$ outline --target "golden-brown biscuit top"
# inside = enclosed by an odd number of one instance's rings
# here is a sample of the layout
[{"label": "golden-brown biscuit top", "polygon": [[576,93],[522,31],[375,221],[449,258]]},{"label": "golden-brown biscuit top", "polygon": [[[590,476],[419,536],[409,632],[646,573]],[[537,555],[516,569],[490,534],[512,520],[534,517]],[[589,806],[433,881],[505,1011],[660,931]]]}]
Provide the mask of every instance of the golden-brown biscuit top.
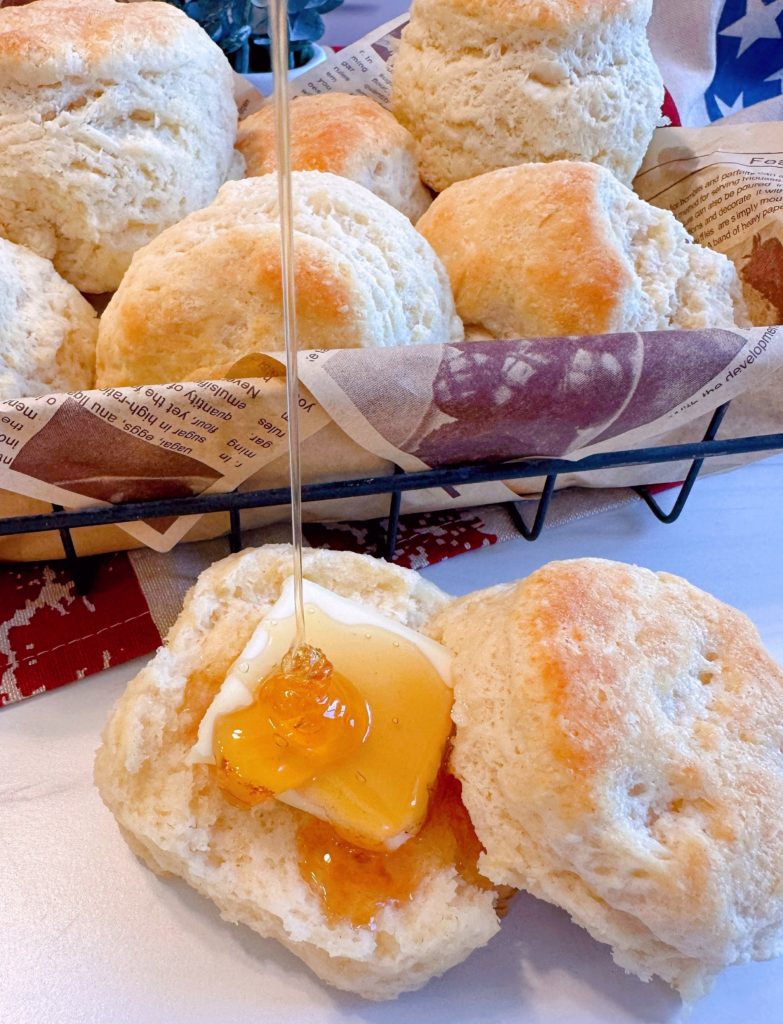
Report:
[{"label": "golden-brown biscuit top", "polygon": [[208,38],[191,19],[169,4],[161,2],[117,3],[112,0],[39,0],[29,5],[4,9],[0,18],[0,74],[21,82],[54,83],[58,76],[79,75],[116,60],[121,61],[138,51],[149,55],[155,50],[165,58],[165,48],[173,45],[184,35],[191,42],[201,35]]},{"label": "golden-brown biscuit top", "polygon": [[451,280],[456,304],[464,323],[483,325],[499,337],[546,335],[598,334],[618,328],[626,295],[633,285],[631,267],[620,251],[601,193],[606,171],[593,164],[563,161],[549,164],[529,164],[497,170],[452,185],[438,197],[416,226],[442,259]]},{"label": "golden-brown biscuit top", "polygon": [[523,887],[562,906],[597,938],[612,945],[617,962],[646,978],[656,972],[689,996],[700,994],[711,976],[727,964],[778,955],[783,945],[783,672],[765,650],[749,618],[676,576],[593,558],[546,565],[522,582],[471,595],[443,611],[432,626],[433,634],[454,653],[456,731],[452,767],[463,782],[463,796],[487,855],[481,867],[493,881]]},{"label": "golden-brown biscuit top", "polygon": [[551,29],[560,30],[598,24],[607,19],[638,16],[643,14],[646,20],[650,14],[651,0],[415,0],[412,9],[413,16],[423,16],[436,9],[488,23],[492,22],[505,29]]},{"label": "golden-brown biscuit top", "polygon": [[[369,98],[341,93],[328,93],[320,95],[299,97],[291,104],[291,156],[293,169],[325,171],[350,176],[351,166],[363,163],[389,147],[410,145],[410,136],[389,112]],[[267,104],[240,123],[237,145],[246,160],[248,176],[266,174],[276,169],[275,144],[275,115],[273,105]]]}]

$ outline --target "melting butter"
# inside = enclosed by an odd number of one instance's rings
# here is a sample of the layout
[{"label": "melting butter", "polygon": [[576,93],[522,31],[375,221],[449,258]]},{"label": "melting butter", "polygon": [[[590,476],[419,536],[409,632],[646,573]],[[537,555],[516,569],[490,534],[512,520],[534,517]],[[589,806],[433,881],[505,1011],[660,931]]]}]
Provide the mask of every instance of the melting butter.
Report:
[{"label": "melting butter", "polygon": [[[360,606],[305,579],[304,584],[308,642],[323,651],[336,670],[357,689],[369,710],[370,726],[362,745],[339,763],[324,767],[310,783],[276,794],[276,798],[328,822],[344,836],[363,847],[394,849],[419,830],[426,815],[429,791],[434,787],[451,727],[451,659],[444,647],[368,607]],[[293,581],[288,579],[277,602],[235,662],[200,724],[198,739],[191,754],[191,761],[214,764],[215,725],[222,717],[254,704],[260,683],[279,665],[295,637]]]}]

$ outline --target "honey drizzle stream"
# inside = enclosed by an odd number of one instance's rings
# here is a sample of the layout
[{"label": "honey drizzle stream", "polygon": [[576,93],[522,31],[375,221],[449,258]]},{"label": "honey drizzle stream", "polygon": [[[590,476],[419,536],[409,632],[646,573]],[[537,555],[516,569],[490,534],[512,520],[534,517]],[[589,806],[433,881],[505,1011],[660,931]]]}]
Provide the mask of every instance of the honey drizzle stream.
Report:
[{"label": "honey drizzle stream", "polygon": [[[357,926],[371,925],[384,903],[398,904],[412,899],[427,867],[453,865],[465,881],[479,888],[491,888],[478,872],[477,863],[481,848],[460,797],[459,782],[442,772],[436,785],[426,823],[420,833],[394,853],[357,847],[339,836],[330,824],[307,816],[297,833],[299,873],[321,897],[326,914],[333,919],[347,919]],[[285,349],[295,618],[295,636],[291,649],[283,659],[280,672],[267,677],[267,702],[279,701],[282,725],[287,728],[289,711],[297,720],[294,730],[307,716],[296,702],[303,700],[309,706],[312,698],[325,693],[330,706],[336,695],[345,697],[345,707],[362,703],[349,681],[332,676],[332,666],[322,654],[307,644],[303,590],[298,348],[290,138],[290,102],[287,0],[271,0],[269,4],[274,85],[278,198],[281,233],[280,243],[283,331]],[[226,798],[244,808],[272,797],[273,789],[248,785],[231,761],[224,758],[217,767]],[[325,735],[305,736],[324,747],[337,738],[342,749],[352,737],[329,730]],[[205,680],[200,677],[187,684],[200,698]],[[312,689],[319,667],[323,676],[320,692]],[[306,688],[300,692],[291,681],[294,676]],[[318,707],[313,706],[319,725],[325,724]],[[282,737],[284,729],[271,733],[271,742]],[[286,787],[303,780],[286,778]],[[186,707],[200,703],[186,697]],[[207,675],[210,691],[214,680]]]},{"label": "honey drizzle stream", "polygon": [[296,295],[290,147],[288,11],[287,0],[271,0],[269,5],[272,46],[272,64],[275,87],[274,92],[278,197],[281,232],[281,262],[283,329],[286,358],[288,437],[291,496],[291,516],[295,617],[295,637],[289,658],[306,645],[306,633],[303,592],[300,445],[299,414],[299,388],[297,362],[298,339],[296,317]]}]

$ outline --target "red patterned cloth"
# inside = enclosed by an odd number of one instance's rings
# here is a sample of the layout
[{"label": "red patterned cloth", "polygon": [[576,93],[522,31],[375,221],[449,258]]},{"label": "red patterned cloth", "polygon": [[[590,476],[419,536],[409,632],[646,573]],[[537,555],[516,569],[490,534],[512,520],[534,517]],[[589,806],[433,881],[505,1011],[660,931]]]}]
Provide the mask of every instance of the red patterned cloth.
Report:
[{"label": "red patterned cloth", "polygon": [[[460,512],[446,511],[401,517],[395,562],[404,567],[418,569],[457,555],[491,545],[498,541],[498,536],[489,529],[487,519],[492,517],[492,509],[470,510]],[[385,538],[385,520],[356,523],[312,524],[305,526],[306,539],[314,547],[326,547],[337,550],[382,551]]]},{"label": "red patterned cloth", "polygon": [[160,644],[160,636],[128,556],[124,553],[100,557],[89,592],[85,597],[78,595],[73,581],[61,564],[31,564],[3,570],[0,592],[0,704],[7,704],[60,686],[147,653]]}]

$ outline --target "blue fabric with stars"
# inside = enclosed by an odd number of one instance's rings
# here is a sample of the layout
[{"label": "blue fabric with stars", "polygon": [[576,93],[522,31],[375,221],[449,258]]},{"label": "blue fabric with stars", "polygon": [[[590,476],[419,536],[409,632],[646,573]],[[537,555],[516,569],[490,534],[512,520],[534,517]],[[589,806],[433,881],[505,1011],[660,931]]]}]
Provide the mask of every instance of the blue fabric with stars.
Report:
[{"label": "blue fabric with stars", "polygon": [[783,0],[725,0],[718,23],[716,47],[716,69],[714,77],[704,95],[709,118],[714,121],[764,100],[781,95],[781,80],[783,73]]}]

